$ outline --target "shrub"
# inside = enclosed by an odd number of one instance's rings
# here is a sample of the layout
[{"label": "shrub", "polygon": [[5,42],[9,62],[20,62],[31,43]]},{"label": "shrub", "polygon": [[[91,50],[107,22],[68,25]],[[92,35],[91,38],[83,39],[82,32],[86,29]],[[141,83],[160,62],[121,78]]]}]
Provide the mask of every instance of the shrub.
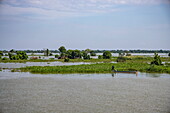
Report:
[{"label": "shrub", "polygon": [[100,55],[99,54],[98,59],[103,59],[103,57],[104,56]]},{"label": "shrub", "polygon": [[2,58],[2,60],[9,60],[7,59],[9,58],[6,57]]},{"label": "shrub", "polygon": [[49,56],[52,56],[54,54],[50,53]]},{"label": "shrub", "polygon": [[65,58],[64,61],[65,62],[69,62],[69,58]]},{"label": "shrub", "polygon": [[162,62],[159,55],[156,53],[155,52],[154,60],[150,63],[153,64],[158,65],[162,65]]},{"label": "shrub", "polygon": [[57,54],[56,53],[55,58],[59,58],[59,55]]},{"label": "shrub", "polygon": [[118,57],[116,61],[119,62],[126,62],[126,58],[124,57]]}]

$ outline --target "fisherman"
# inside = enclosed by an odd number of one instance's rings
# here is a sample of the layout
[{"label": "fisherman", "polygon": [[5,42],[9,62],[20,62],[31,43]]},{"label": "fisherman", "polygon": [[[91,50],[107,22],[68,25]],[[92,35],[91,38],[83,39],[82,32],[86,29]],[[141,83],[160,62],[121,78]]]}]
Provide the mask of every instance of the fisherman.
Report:
[{"label": "fisherman", "polygon": [[112,67],[112,71],[116,71],[113,65]]}]

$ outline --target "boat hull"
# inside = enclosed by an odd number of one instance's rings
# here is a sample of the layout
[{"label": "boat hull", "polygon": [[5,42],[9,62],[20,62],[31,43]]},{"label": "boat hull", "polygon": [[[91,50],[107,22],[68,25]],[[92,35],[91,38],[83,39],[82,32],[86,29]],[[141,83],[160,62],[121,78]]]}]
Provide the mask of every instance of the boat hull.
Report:
[{"label": "boat hull", "polygon": [[130,73],[137,74],[139,72],[135,71],[113,71],[113,73]]}]

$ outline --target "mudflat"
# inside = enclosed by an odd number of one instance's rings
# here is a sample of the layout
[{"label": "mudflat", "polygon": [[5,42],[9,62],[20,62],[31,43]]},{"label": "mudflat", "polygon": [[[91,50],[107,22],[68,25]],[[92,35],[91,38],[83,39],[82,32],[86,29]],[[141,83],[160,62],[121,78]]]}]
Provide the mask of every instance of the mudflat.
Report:
[{"label": "mudflat", "polygon": [[92,79],[86,78],[76,78],[58,77],[54,78],[46,77],[27,77],[23,78],[5,79],[0,79],[0,113],[170,113],[170,78],[99,78],[101,79],[93,78]]}]

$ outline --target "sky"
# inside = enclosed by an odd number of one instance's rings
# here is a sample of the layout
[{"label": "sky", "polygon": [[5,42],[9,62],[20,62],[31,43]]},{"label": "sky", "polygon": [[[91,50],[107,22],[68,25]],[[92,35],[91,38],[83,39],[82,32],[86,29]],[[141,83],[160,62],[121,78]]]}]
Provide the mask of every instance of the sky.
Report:
[{"label": "sky", "polygon": [[32,49],[42,49],[47,48],[57,50],[60,46],[64,46],[68,49],[81,49],[81,50],[89,48],[94,50],[99,49],[115,50],[120,49],[126,50],[133,49],[150,49],[154,50],[157,49],[170,50],[170,0],[0,0],[0,50],[4,50],[17,49],[21,50]]}]

